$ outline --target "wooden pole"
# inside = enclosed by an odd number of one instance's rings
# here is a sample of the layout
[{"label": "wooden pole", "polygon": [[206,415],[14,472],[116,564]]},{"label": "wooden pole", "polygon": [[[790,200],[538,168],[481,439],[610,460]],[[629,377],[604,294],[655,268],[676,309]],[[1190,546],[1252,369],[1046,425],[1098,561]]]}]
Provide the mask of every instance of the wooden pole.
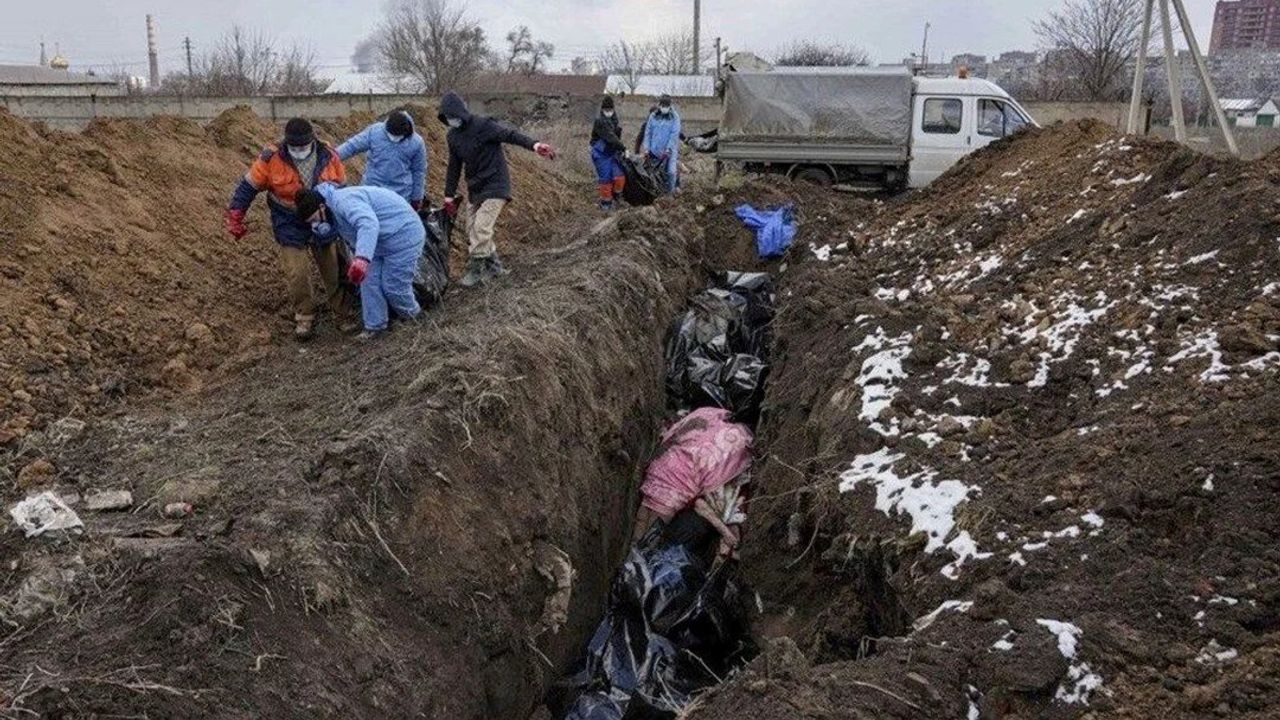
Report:
[{"label": "wooden pole", "polygon": [[1185,144],[1187,140],[1187,135],[1182,100],[1182,87],[1180,67],[1174,43],[1170,19],[1169,4],[1170,0],[1158,0],[1160,4],[1160,9],[1165,49],[1166,73],[1168,77],[1169,89],[1173,117],[1172,118],[1177,142]]},{"label": "wooden pole", "polygon": [[1207,66],[1201,53],[1197,39],[1184,4],[1183,0],[1172,0],[1185,38],[1196,65],[1205,94],[1214,112],[1230,152],[1235,156],[1239,156],[1239,150],[1233,130],[1229,124]]},{"label": "wooden pole", "polygon": [[1150,40],[1154,5],[1155,0],[1145,0],[1143,22],[1141,33],[1141,39],[1137,57],[1128,124],[1128,134],[1133,135],[1138,134],[1140,127],[1140,119],[1147,57]]}]

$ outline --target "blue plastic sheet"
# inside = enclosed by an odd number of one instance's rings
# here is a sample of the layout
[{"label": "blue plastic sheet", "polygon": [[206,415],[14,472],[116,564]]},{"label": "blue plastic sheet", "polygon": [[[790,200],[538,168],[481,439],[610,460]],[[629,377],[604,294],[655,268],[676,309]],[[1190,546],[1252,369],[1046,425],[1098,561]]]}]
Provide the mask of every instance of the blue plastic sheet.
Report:
[{"label": "blue plastic sheet", "polygon": [[794,217],[794,205],[787,205],[776,209],[760,211],[747,203],[736,208],[736,214],[747,227],[756,231],[758,257],[762,259],[769,259],[782,257],[792,244],[797,230]]}]

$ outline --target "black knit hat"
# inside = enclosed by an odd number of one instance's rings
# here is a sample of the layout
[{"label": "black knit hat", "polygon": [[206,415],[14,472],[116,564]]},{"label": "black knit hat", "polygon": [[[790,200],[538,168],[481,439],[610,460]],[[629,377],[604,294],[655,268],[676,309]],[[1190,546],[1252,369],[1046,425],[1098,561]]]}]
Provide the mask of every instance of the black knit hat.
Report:
[{"label": "black knit hat", "polygon": [[411,117],[405,111],[397,110],[391,113],[387,118],[385,123],[386,131],[391,134],[402,137],[406,137],[412,134],[414,129]]},{"label": "black knit hat", "polygon": [[615,102],[613,96],[606,95],[603,99],[601,105],[601,110],[615,110]]},{"label": "black knit hat", "polygon": [[311,124],[308,120],[301,118],[293,118],[288,121],[285,126],[285,141],[287,145],[297,147],[309,145],[315,142],[315,136],[313,128]]},{"label": "black knit hat", "polygon": [[313,189],[303,189],[298,192],[295,197],[295,214],[298,220],[306,222],[318,211],[324,202],[323,196],[318,192]]},{"label": "black knit hat", "polygon": [[670,107],[672,104],[672,97],[668,94],[662,94],[659,99],[658,105],[661,107]]}]

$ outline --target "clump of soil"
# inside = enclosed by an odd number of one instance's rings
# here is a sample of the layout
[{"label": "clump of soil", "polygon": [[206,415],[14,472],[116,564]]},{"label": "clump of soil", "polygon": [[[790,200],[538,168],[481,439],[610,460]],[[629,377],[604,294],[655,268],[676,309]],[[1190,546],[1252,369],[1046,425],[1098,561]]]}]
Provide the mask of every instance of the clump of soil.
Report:
[{"label": "clump of soil", "polygon": [[1271,441],[1280,412],[1275,390],[1280,359],[1280,155],[1252,163],[1212,159],[1160,141],[1119,137],[1102,125],[1085,122],[1032,131],[975,154],[928,190],[879,208],[851,206],[836,224],[867,223],[827,262],[802,254],[782,278],[774,360],[760,442],[766,448],[744,562],[766,609],[758,624],[765,637],[783,638],[745,673],[707,697],[692,718],[788,718],[797,716],[996,717],[1269,717],[1280,687],[1275,657],[1280,641],[1280,527],[1269,510],[1280,498],[1280,447]]},{"label": "clump of soil", "polygon": [[[5,532],[0,547],[14,563],[0,584],[0,615],[15,626],[4,638],[0,707],[54,717],[124,714],[157,717],[526,717],[587,641],[629,533],[631,500],[664,418],[661,339],[669,319],[701,282],[693,255],[699,238],[649,210],[561,234],[555,246],[512,257],[513,274],[496,286],[459,293],[420,323],[398,327],[379,343],[359,345],[325,336],[303,350],[280,348],[240,374],[217,381],[200,397],[47,435],[38,450],[55,459],[56,476],[32,481],[65,496],[86,522],[84,536],[64,541]],[[79,501],[95,488],[132,491],[130,512],[91,512]],[[175,502],[195,505],[192,515],[163,511]]]}]

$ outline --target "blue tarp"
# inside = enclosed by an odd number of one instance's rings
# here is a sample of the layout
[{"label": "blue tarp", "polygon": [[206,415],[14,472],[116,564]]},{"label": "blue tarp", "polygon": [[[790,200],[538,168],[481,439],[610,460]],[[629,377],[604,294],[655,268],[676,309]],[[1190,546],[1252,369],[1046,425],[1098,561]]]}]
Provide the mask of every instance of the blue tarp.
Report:
[{"label": "blue tarp", "polygon": [[793,204],[772,210],[759,211],[747,203],[736,208],[736,214],[747,227],[756,231],[757,247],[758,254],[761,259],[769,259],[782,257],[793,242],[796,232]]}]

